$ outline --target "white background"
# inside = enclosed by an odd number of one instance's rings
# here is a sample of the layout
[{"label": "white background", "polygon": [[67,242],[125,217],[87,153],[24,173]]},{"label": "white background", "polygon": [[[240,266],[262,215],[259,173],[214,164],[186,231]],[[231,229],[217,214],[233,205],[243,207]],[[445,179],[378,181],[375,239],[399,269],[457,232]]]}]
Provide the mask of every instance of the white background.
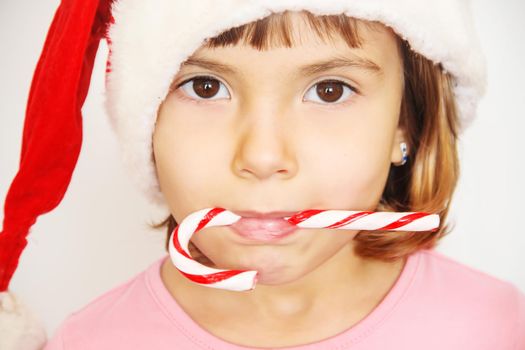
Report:
[{"label": "white background", "polygon": [[[160,220],[165,214],[148,204],[129,181],[121,163],[116,142],[102,106],[104,66],[108,50],[103,42],[99,52],[89,95],[84,107],[84,139],[81,153],[69,188],[61,204],[53,211],[40,217],[32,229],[10,288],[39,315],[49,334],[71,313],[111,288],[126,281],[164,255],[164,231],[149,230],[147,221]],[[456,222],[454,231],[442,240],[438,250],[459,261],[498,278],[509,281],[525,292],[525,231],[523,222],[525,190],[524,184],[525,116],[523,111],[525,100],[525,47],[523,43],[525,3],[518,0],[494,1],[474,1],[473,7],[479,33],[487,57],[489,81],[487,94],[480,105],[477,120],[462,136],[460,147],[462,173],[451,211],[450,221]],[[4,199],[10,183],[18,168],[25,105],[32,75],[58,0],[0,0],[0,204]]]}]

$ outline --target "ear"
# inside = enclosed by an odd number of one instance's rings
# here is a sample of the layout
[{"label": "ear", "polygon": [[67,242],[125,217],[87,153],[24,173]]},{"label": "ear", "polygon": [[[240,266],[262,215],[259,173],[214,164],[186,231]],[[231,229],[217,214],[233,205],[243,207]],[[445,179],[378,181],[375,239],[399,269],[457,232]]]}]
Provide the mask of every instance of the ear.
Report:
[{"label": "ear", "polygon": [[[407,140],[405,130],[400,126],[398,126],[395,132],[391,149],[391,162],[395,164],[399,164],[401,163],[403,158],[400,143],[403,142],[407,143]],[[407,153],[409,156],[410,152],[410,149],[407,149]]]}]

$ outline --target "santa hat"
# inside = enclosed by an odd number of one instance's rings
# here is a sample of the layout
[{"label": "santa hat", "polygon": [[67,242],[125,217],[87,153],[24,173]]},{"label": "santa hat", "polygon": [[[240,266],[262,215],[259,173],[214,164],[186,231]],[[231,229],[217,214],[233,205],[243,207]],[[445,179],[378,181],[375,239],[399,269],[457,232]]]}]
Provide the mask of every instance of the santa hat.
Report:
[{"label": "santa hat", "polygon": [[110,51],[106,73],[106,105],[112,126],[119,140],[125,164],[131,168],[137,184],[149,199],[160,206],[166,206],[159,187],[153,162],[151,141],[159,105],[164,100],[180,64],[202,45],[204,39],[218,35],[225,30],[263,18],[274,12],[306,10],[316,15],[344,14],[361,19],[383,22],[411,44],[412,49],[442,66],[454,78],[454,94],[460,114],[460,130],[464,130],[474,118],[478,101],[484,93],[486,80],[484,58],[479,45],[467,0],[422,1],[418,0],[222,0],[179,1],[175,0],[62,0],[53,20],[33,79],[26,112],[19,170],[10,187],[5,201],[3,227],[0,235],[0,349],[37,349],[45,340],[45,334],[39,324],[8,290],[9,282],[16,268],[30,229],[39,215],[53,210],[61,201],[69,184],[80,151],[82,139],[82,106],[87,94],[96,53],[101,39],[108,39]]}]

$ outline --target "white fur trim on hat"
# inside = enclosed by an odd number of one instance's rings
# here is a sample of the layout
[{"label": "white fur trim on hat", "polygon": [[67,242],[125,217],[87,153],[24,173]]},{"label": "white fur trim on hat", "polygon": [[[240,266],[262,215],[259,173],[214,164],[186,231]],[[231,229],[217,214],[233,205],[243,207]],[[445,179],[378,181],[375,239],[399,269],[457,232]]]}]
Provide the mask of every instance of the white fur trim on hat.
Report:
[{"label": "white fur trim on hat", "polygon": [[461,130],[465,129],[474,118],[478,101],[484,93],[486,82],[485,61],[475,31],[468,0],[423,1],[419,0],[376,0],[372,1],[352,0],[209,0],[189,1],[167,0],[115,0],[112,11],[115,22],[109,29],[108,35],[111,40],[111,68],[106,81],[106,105],[112,125],[119,139],[125,163],[130,169],[137,184],[155,204],[167,206],[160,190],[152,157],[152,138],[158,107],[167,95],[171,83],[181,64],[198,49],[206,38],[213,37],[230,28],[242,25],[267,16],[274,12],[307,10],[317,15],[342,14],[366,20],[379,21],[391,27],[399,35],[408,41],[413,49],[435,62],[439,62],[455,79],[454,92],[461,118]]}]

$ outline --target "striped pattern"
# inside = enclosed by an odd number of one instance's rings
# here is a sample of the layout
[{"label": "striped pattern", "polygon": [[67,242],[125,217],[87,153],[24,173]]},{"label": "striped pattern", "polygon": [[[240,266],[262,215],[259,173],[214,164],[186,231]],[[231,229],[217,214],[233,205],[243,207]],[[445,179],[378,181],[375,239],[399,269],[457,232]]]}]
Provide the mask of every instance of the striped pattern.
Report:
[{"label": "striped pattern", "polygon": [[336,229],[359,230],[398,231],[435,231],[439,229],[440,220],[438,215],[419,212],[381,212],[359,211],[331,210],[306,210],[286,219],[291,223],[303,228],[325,228]]},{"label": "striped pattern", "polygon": [[[238,221],[241,217],[223,208],[207,208],[189,214],[174,230],[170,238],[169,252],[172,262],[181,274],[193,282],[204,286],[235,291],[244,291],[254,289],[257,279],[257,271],[241,270],[223,270],[208,267],[197,262],[191,257],[188,247],[191,237],[199,231],[207,227],[220,226],[228,226]],[[417,212],[398,213],[394,212],[381,212],[334,210],[322,210],[312,209],[299,212],[292,216],[284,218],[289,222],[302,228],[319,228],[361,230],[403,231],[436,231],[439,227],[439,215]]]}]

